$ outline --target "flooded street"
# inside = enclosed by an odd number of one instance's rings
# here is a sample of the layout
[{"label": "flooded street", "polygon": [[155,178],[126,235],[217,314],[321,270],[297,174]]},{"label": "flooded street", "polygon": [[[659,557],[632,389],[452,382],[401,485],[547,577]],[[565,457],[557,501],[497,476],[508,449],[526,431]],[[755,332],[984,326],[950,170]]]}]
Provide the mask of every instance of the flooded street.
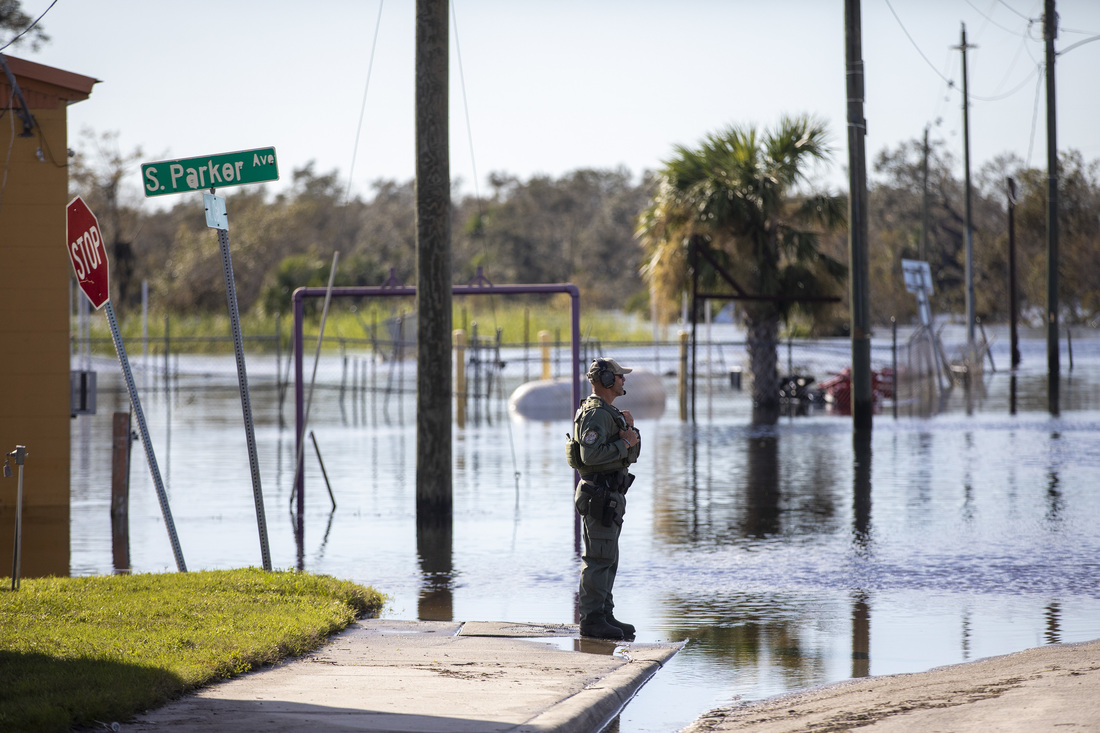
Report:
[{"label": "flooded street", "polygon": [[[675,376],[665,376],[668,404],[660,417],[637,416],[644,448],[629,495],[615,595],[617,616],[639,627],[637,642],[689,640],[687,646],[633,700],[616,723],[621,732],[676,732],[707,709],[859,676],[911,672],[1045,644],[1100,639],[1100,340],[1074,340],[1074,371],[1062,359],[1061,408],[1056,416],[1047,410],[1044,342],[1024,342],[1024,368],[1015,374],[987,369],[982,385],[952,390],[939,413],[927,418],[885,407],[866,442],[854,438],[850,419],[819,409],[765,428],[751,426],[749,396],[719,378],[698,394],[696,423],[682,422],[677,413]],[[297,538],[290,503],[294,466],[293,393],[286,397],[281,422],[279,393],[264,376],[279,370],[270,357],[248,361],[272,565],[353,579],[390,595],[386,616],[402,619],[573,623],[579,567],[572,503],[572,472],[565,466],[563,443],[570,421],[533,422],[509,416],[503,399],[484,401],[454,433],[454,523],[451,537],[416,537],[414,379],[406,377],[402,393],[342,392],[337,364],[314,395],[309,420],[336,503],[333,509],[317,454],[307,440],[305,537]],[[152,376],[140,393],[188,569],[261,566],[257,521],[233,360],[229,358],[172,384],[168,391]],[[126,559],[111,542],[111,413],[129,409],[125,391],[117,391],[118,365],[99,360],[98,414],[73,419],[71,574],[110,574]],[[135,443],[131,469],[129,566],[136,572],[174,572],[173,554],[142,448]],[[641,348],[618,359],[662,374],[672,362],[652,364]],[[1008,363],[1006,343],[993,353],[1002,370]]]}]

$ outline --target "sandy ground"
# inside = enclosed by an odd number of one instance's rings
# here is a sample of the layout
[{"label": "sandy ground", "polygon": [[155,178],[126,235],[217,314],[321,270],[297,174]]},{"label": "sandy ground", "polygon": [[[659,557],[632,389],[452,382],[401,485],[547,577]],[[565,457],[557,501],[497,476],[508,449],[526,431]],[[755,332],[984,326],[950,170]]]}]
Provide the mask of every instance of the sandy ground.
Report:
[{"label": "sandy ground", "polygon": [[699,718],[681,733],[748,731],[753,733],[871,731],[875,733],[908,732],[932,733],[1027,732],[1055,731],[1069,733],[1100,730],[1100,640],[1086,643],[1044,646],[1013,654],[930,670],[922,673],[865,678],[753,703],[710,711]]}]

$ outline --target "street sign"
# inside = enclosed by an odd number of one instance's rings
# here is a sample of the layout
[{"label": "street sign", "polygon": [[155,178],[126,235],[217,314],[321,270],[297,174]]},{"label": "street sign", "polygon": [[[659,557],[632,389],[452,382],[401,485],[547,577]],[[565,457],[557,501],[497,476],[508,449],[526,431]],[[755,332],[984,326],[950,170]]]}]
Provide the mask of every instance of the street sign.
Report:
[{"label": "street sign", "polygon": [[902,259],[903,279],[908,292],[917,293],[923,290],[929,295],[935,293],[929,264],[925,261],[921,261]]},{"label": "street sign", "polygon": [[109,299],[109,266],[101,232],[99,228],[97,219],[79,195],[67,205],[67,250],[79,285],[95,309],[100,309]]},{"label": "street sign", "polygon": [[279,180],[274,146],[260,149],[231,152],[193,158],[162,161],[142,164],[143,188],[147,197]]},{"label": "street sign", "polygon": [[928,327],[932,325],[932,315],[929,296],[933,294],[933,282],[929,264],[925,261],[902,259],[903,277],[907,291],[916,295],[918,304],[918,314],[922,325]]}]

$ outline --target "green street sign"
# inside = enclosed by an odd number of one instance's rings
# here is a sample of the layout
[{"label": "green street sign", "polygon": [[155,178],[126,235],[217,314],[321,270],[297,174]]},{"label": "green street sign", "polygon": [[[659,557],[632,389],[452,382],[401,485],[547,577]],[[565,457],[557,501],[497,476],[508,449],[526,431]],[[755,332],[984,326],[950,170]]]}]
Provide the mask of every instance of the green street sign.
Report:
[{"label": "green street sign", "polygon": [[279,180],[274,146],[260,149],[232,152],[192,158],[153,162],[142,165],[143,188],[147,197]]}]

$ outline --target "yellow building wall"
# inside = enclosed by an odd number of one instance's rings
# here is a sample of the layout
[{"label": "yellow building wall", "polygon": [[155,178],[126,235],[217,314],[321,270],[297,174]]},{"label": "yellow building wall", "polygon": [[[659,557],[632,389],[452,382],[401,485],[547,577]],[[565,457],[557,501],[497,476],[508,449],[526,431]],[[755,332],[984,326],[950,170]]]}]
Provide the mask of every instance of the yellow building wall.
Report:
[{"label": "yellow building wall", "polygon": [[[67,119],[64,105],[51,109],[31,109],[38,124],[33,137],[21,137],[21,121],[0,125],[0,365],[0,449],[5,454],[24,444],[28,454],[23,469],[23,521],[21,567],[22,576],[67,575],[69,571],[70,433],[70,264],[65,246],[68,193]],[[11,576],[15,509],[18,469],[12,461],[12,478],[0,479],[0,576]]]}]

